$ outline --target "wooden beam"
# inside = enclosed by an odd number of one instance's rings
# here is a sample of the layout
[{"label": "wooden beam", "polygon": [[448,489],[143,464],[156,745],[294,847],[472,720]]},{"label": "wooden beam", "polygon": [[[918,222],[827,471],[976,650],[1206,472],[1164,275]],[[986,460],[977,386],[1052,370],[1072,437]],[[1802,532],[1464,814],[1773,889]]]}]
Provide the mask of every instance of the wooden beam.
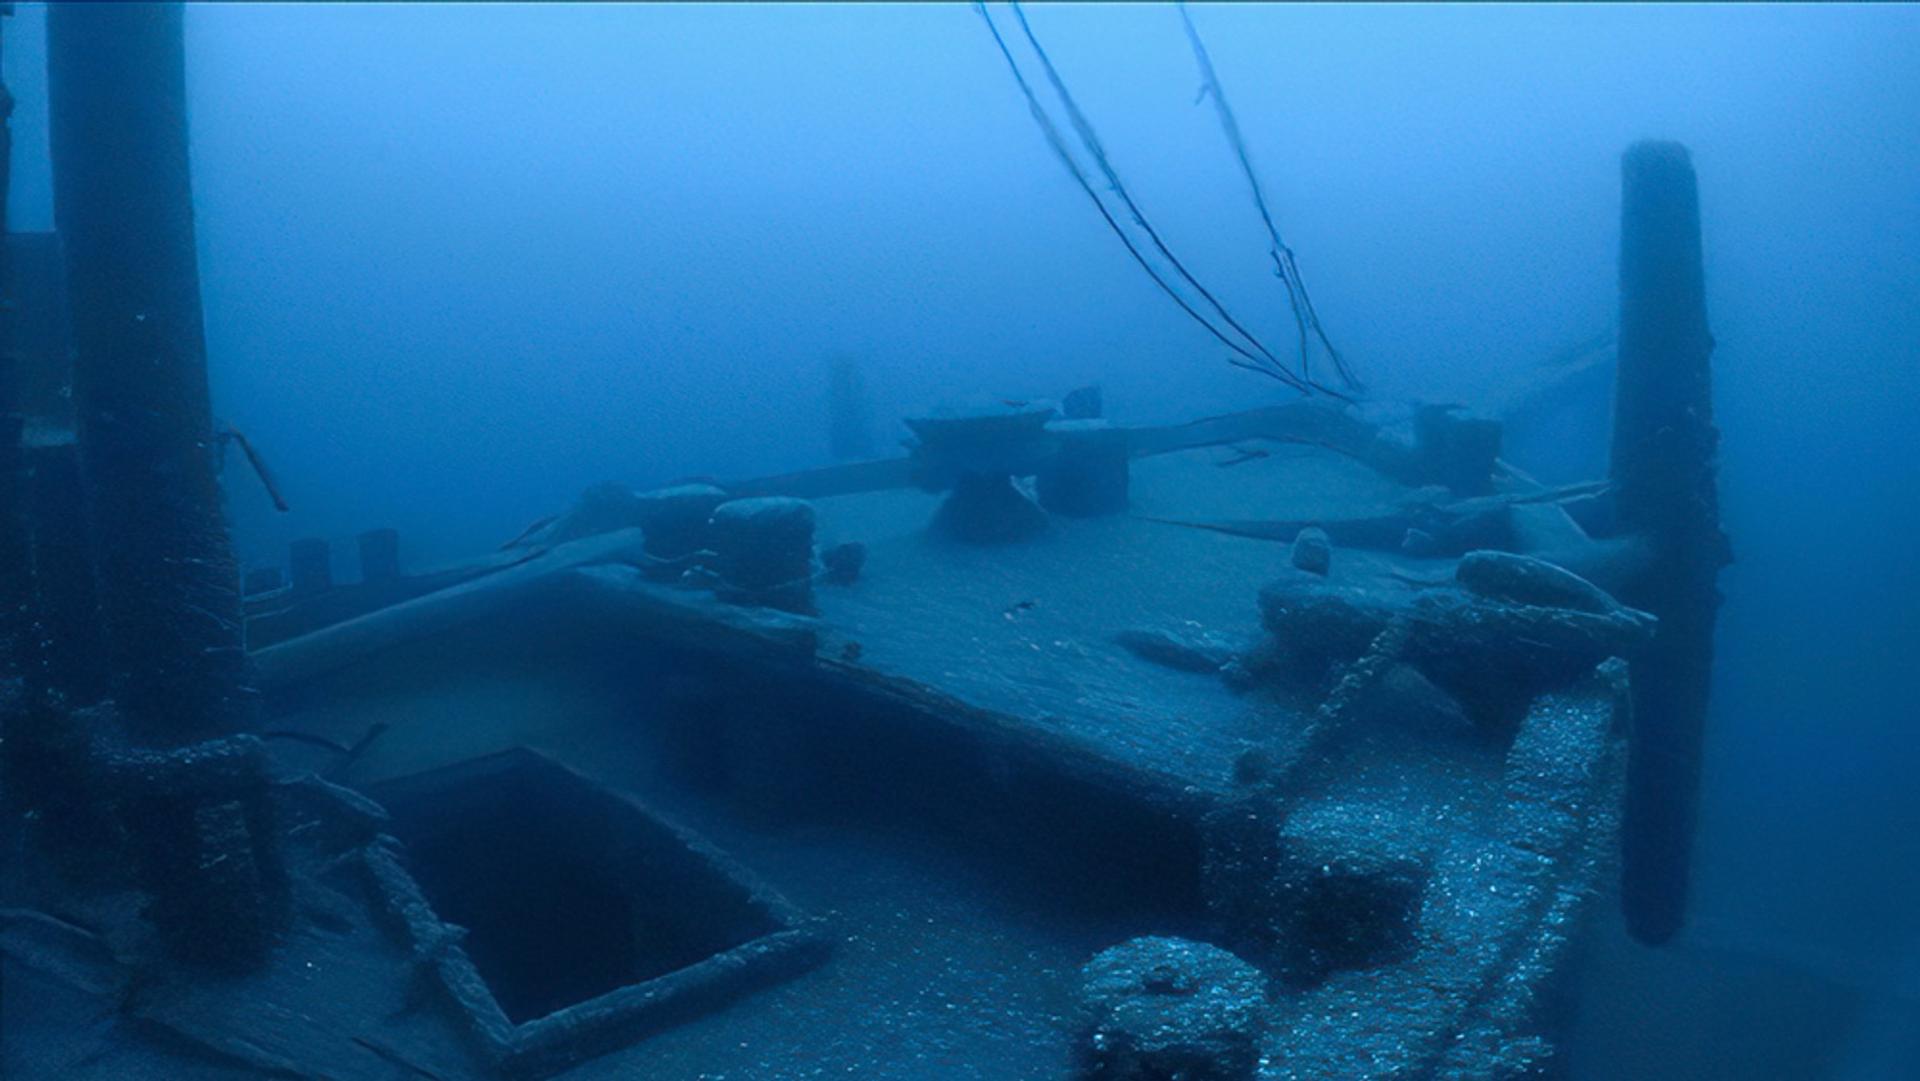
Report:
[{"label": "wooden beam", "polygon": [[[1178,424],[1124,429],[1132,455],[1139,458],[1188,449],[1262,438],[1322,446],[1350,456],[1391,477],[1415,485],[1428,480],[1412,450],[1382,438],[1375,427],[1339,409],[1317,402],[1302,402],[1231,413]],[[722,485],[733,497],[778,496],[814,499],[904,488],[913,485],[913,461],[907,457],[895,457],[729,482]]]}]

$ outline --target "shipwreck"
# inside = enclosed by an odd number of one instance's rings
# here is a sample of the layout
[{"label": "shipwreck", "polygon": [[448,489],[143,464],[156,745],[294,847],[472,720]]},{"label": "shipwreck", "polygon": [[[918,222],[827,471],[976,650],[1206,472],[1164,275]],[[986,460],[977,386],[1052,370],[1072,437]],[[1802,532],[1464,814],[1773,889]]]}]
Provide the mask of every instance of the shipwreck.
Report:
[{"label": "shipwreck", "polygon": [[568,1078],[645,1077],[1521,1078],[1552,1074],[1582,928],[1609,903],[1650,943],[1681,925],[1719,568],[1710,372],[1694,170],[1683,147],[1642,142],[1623,156],[1619,323],[1609,474],[1582,484],[1542,485],[1503,449],[1501,421],[1448,403],[1370,414],[1332,394],[1164,427],[1117,424],[1092,392],[947,409],[908,419],[907,453],[780,476],[591,491],[497,550],[453,566],[411,571],[391,530],[361,537],[359,582],[334,583],[326,542],[296,544],[285,569],[240,577],[221,526],[209,412],[193,250],[177,7],[71,5],[48,16],[58,235],[9,237],[0,506],[8,657],[0,866],[0,1051],[28,1077]]}]

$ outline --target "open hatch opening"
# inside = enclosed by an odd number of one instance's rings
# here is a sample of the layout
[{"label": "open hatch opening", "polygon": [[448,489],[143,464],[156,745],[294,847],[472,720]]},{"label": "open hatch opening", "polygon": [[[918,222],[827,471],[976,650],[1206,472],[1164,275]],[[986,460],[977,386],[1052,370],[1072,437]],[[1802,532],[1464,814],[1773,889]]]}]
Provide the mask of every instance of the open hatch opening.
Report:
[{"label": "open hatch opening", "polygon": [[704,840],[659,818],[640,804],[533,751],[515,749],[379,784],[369,790],[391,813],[390,832],[406,845],[405,870],[440,920],[467,929],[461,947],[513,1032],[510,1056],[529,1033],[555,1028],[636,1029],[645,1021],[677,1020],[716,1008],[745,987],[795,974],[796,948],[812,937],[807,918]]}]

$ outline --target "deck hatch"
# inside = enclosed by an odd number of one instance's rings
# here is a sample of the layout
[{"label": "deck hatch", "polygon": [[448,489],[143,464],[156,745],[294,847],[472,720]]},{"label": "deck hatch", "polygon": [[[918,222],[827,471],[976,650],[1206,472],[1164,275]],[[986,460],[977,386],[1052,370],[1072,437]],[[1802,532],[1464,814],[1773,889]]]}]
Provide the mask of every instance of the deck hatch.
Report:
[{"label": "deck hatch", "polygon": [[404,845],[404,854],[379,853],[373,877],[416,945],[444,938],[439,922],[467,930],[456,948],[442,951],[439,980],[497,1059],[521,1072],[544,1072],[628,1043],[652,1029],[700,1015],[755,987],[795,975],[823,956],[824,940],[811,920],[703,839],[660,818],[635,801],[532,751],[517,749],[374,785],[369,791],[393,816],[388,830]]}]

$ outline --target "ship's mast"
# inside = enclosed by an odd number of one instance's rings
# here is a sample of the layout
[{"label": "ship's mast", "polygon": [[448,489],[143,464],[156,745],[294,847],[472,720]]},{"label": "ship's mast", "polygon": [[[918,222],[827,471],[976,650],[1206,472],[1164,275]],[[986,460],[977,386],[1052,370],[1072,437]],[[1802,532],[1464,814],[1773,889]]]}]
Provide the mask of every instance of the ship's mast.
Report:
[{"label": "ship's mast", "polygon": [[[4,82],[0,80],[0,680],[18,674],[24,644],[29,579],[22,462],[23,418],[19,409],[18,372],[11,329],[12,293],[7,239],[9,226],[7,208],[11,174],[11,117],[14,101]],[[0,18],[0,56],[4,55],[5,18]],[[0,17],[12,15],[12,4],[0,4]]]},{"label": "ship's mast", "polygon": [[57,228],[63,243],[73,334],[73,388],[94,533],[102,624],[114,679],[113,694],[130,735],[139,742],[166,747],[232,731],[243,715],[245,661],[237,574],[217,489],[189,168],[182,5],[175,3],[48,5],[47,20],[49,116]]}]

